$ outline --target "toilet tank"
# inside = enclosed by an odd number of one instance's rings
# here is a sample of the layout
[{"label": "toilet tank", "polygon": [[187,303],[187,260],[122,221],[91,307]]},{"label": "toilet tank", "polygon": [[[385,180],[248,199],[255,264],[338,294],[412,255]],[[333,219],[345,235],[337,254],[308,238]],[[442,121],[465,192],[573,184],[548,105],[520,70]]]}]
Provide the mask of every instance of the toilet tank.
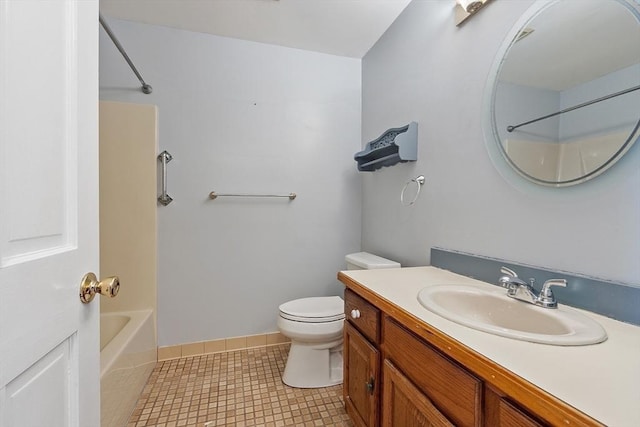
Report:
[{"label": "toilet tank", "polygon": [[347,270],[375,269],[392,268],[399,268],[401,267],[400,263],[387,259],[365,252],[359,252],[346,255]]}]

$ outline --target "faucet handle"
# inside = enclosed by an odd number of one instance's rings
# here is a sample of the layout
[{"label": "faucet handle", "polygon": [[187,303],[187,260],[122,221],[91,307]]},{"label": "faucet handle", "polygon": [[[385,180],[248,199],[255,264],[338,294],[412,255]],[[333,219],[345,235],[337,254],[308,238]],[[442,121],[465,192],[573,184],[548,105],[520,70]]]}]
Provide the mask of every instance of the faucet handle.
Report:
[{"label": "faucet handle", "polygon": [[500,270],[501,273],[504,274],[514,277],[518,277],[517,273],[514,271],[504,266],[502,266]]},{"label": "faucet handle", "polygon": [[508,268],[503,266],[500,270],[504,276],[500,277],[498,281],[499,285],[509,290],[509,294],[515,293],[518,287],[523,285],[527,285],[527,283],[518,277],[518,275],[512,270]]},{"label": "faucet handle", "polygon": [[551,279],[546,281],[545,281],[542,288],[542,292],[551,291],[550,287],[553,286],[566,287],[568,282],[564,279]]},{"label": "faucet handle", "polygon": [[551,279],[544,282],[540,293],[537,299],[537,303],[542,306],[546,308],[557,308],[557,302],[551,288],[553,286],[566,287],[568,282],[564,279]]}]

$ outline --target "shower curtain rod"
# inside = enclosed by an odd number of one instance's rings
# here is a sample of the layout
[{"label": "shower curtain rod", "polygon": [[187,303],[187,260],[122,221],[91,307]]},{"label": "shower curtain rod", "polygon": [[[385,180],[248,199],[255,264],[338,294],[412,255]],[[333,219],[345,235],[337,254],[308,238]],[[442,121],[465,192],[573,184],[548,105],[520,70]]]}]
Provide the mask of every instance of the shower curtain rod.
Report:
[{"label": "shower curtain rod", "polygon": [[150,85],[146,83],[131,60],[122,46],[118,40],[109,27],[101,13],[99,13],[99,21],[101,25],[105,31],[109,36],[132,70],[142,85],[141,91],[146,94],[151,94],[153,89]]},{"label": "shower curtain rod", "polygon": [[640,89],[640,85],[639,85],[621,91],[588,101],[559,111],[551,114],[547,115],[525,122],[512,126],[507,126],[507,131],[510,132],[522,126],[530,124],[549,118],[584,107],[603,101],[622,95],[635,91]]}]

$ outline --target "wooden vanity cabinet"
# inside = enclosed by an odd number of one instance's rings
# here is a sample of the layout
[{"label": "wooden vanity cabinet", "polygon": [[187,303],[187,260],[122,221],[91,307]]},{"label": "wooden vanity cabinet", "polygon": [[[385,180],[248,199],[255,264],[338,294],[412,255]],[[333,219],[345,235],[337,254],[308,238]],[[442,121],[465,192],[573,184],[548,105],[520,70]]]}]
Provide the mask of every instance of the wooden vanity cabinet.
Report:
[{"label": "wooden vanity cabinet", "polygon": [[345,290],[344,367],[344,399],[347,412],[357,427],[446,427],[450,426],[471,427],[539,427],[555,425],[566,425],[588,427],[601,427],[601,424],[499,366],[478,355],[452,339],[409,315],[400,308],[362,288],[351,280],[345,280],[349,287]]},{"label": "wooden vanity cabinet", "polygon": [[345,316],[343,357],[344,359],[343,394],[346,410],[356,426],[361,427],[375,427],[379,425],[380,369],[380,353],[378,349],[380,330],[380,310],[353,292],[347,289],[345,293]]},{"label": "wooden vanity cabinet", "polygon": [[406,330],[401,325],[386,317],[383,321],[380,309],[347,288],[345,292],[345,314],[346,318],[344,340],[344,379],[343,392],[346,410],[356,425],[364,427],[385,426],[448,426],[475,427],[480,425],[481,382]]}]

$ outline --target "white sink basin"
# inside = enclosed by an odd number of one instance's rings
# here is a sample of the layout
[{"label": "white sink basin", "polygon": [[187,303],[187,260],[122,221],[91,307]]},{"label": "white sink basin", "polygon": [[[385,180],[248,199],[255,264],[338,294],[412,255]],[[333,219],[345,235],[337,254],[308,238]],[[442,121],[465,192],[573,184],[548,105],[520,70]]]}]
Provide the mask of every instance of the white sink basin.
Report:
[{"label": "white sink basin", "polygon": [[486,290],[478,287],[458,285],[438,285],[422,289],[418,294],[418,302],[427,309],[449,320],[471,328],[497,335],[520,340],[554,345],[569,346],[594,344],[607,340],[607,333],[597,322],[577,311],[564,307],[553,309],[544,308],[508,297],[503,290]]}]

